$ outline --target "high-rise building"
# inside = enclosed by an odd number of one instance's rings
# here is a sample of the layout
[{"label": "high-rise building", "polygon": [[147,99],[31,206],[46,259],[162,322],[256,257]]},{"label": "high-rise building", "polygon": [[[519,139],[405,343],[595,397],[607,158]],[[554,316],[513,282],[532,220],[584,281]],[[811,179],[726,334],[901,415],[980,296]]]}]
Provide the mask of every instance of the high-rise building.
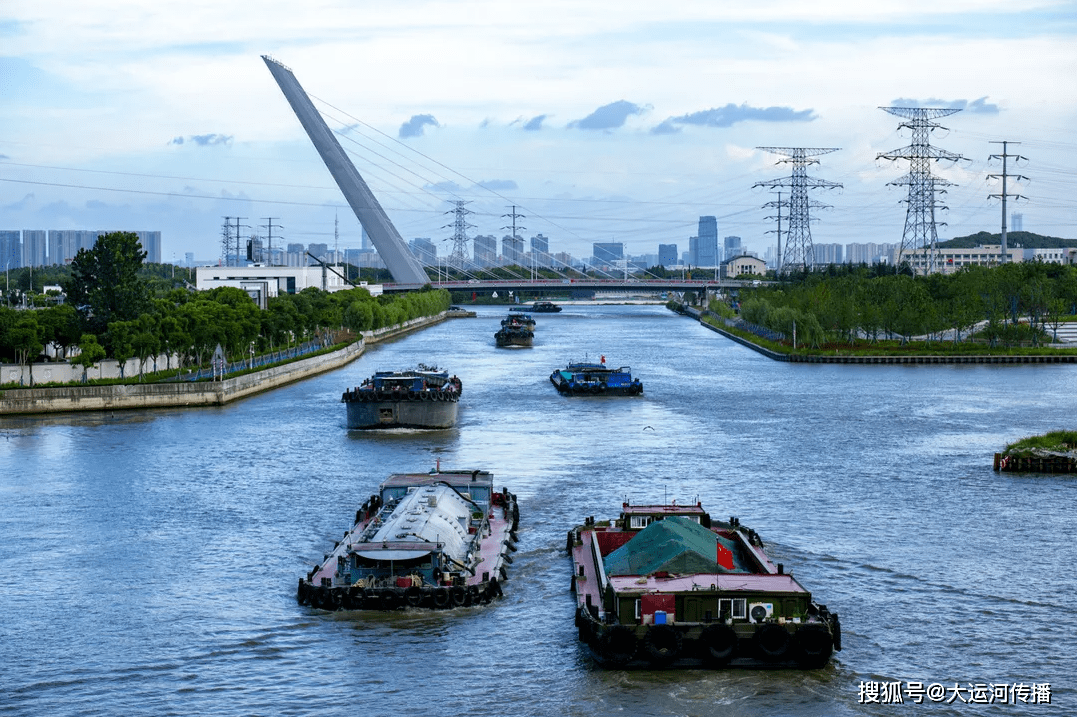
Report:
[{"label": "high-rise building", "polygon": [[624,259],[624,247],[622,242],[597,242],[593,244],[593,256],[596,265],[607,265]]},{"label": "high-rise building", "polygon": [[144,262],[157,264],[161,263],[161,231],[136,231],[143,249],[147,255]]},{"label": "high-rise building", "polygon": [[524,249],[524,242],[522,238],[505,235],[502,239],[502,256],[503,262],[507,265],[519,265],[523,263]]},{"label": "high-rise building", "polygon": [[718,248],[718,234],[716,218],[712,216],[699,216],[698,232],[695,255],[696,261],[695,265],[702,267],[717,267],[720,263],[721,259]]},{"label": "high-rise building", "polygon": [[315,257],[324,260],[329,251],[327,243],[310,243],[307,248],[308,252]]},{"label": "high-rise building", "polygon": [[188,267],[193,267],[195,263],[194,252],[185,252],[185,265]]},{"label": "high-rise building", "polygon": [[659,244],[658,249],[658,265],[666,267],[674,266],[678,264],[678,249],[676,244]]},{"label": "high-rise building", "polygon": [[536,267],[549,267],[551,264],[551,258],[549,254],[549,245],[548,238],[540,233],[530,239],[532,259]]},{"label": "high-rise building", "polygon": [[0,230],[0,264],[3,264],[5,270],[22,267],[22,253],[21,230]]},{"label": "high-rise building", "polygon": [[1016,232],[1023,231],[1023,213],[1012,212],[1011,215],[1011,223],[1010,230]]},{"label": "high-rise building", "polygon": [[881,263],[891,263],[892,255],[898,245],[894,243],[851,243],[845,246],[846,261],[850,263],[871,265]]},{"label": "high-rise building", "polygon": [[814,265],[820,265],[837,264],[843,262],[843,245],[835,243],[827,244],[813,243],[814,259]]},{"label": "high-rise building", "polygon": [[22,266],[27,267],[31,267],[42,266],[46,264],[47,231],[43,230],[22,230]]},{"label": "high-rise building", "polygon": [[409,247],[412,253],[419,261],[424,266],[438,266],[437,247],[429,238],[415,238],[409,242]]},{"label": "high-rise building", "polygon": [[733,258],[742,254],[743,250],[741,237],[737,236],[728,236],[723,239],[723,244],[724,260],[728,260]]},{"label": "high-rise building", "polygon": [[474,262],[477,267],[484,268],[492,267],[497,265],[497,240],[495,236],[491,235],[478,235],[473,238],[473,252]]}]

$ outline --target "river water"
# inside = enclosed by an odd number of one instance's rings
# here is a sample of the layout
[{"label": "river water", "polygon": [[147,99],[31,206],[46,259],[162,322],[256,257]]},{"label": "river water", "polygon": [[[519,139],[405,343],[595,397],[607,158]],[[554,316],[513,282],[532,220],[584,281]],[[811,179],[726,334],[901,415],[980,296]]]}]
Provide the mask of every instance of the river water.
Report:
[{"label": "river water", "polygon": [[[873,714],[1072,714],[1077,711],[1074,600],[1077,590],[1077,477],[993,473],[991,454],[1021,436],[1074,426],[1077,368],[1070,366],[830,366],[775,363],[659,306],[586,306],[540,316],[532,349],[496,349],[492,338],[504,311],[480,307],[478,318],[453,320],[375,347],[346,368],[219,408],[0,420],[0,712],[16,714],[431,715],[846,715]],[[596,668],[576,642],[564,533],[586,516],[612,517],[624,501],[698,500],[718,517],[735,515],[762,535],[772,556],[843,619],[844,649],[822,670],[607,671]],[[502,599],[488,606],[433,613],[328,614],[295,604],[295,582],[333,546],[363,501],[389,473],[431,469],[439,459],[443,468],[485,468],[521,498],[521,543]],[[464,389],[457,428],[434,432],[349,433],[339,394],[376,370],[412,366],[433,362],[462,377]],[[646,393],[636,398],[568,398],[558,395],[547,376],[564,362],[602,356],[641,377]],[[1051,704],[965,705],[974,685],[1049,686]],[[912,703],[916,683],[945,685],[945,701]]]}]

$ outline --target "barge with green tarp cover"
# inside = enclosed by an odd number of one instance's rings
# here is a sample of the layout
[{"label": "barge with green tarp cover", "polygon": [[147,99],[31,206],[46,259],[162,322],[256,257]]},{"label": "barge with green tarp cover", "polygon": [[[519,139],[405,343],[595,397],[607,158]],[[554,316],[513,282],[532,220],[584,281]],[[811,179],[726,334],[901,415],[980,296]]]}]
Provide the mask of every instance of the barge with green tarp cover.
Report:
[{"label": "barge with green tarp cover", "polygon": [[378,371],[360,385],[343,393],[341,401],[347,405],[347,428],[352,429],[403,428],[449,428],[455,424],[458,412],[458,404],[462,391],[462,383],[459,378],[435,367],[420,364],[418,370],[390,371]]},{"label": "barge with green tarp cover", "polygon": [[700,505],[625,505],[618,520],[596,522],[592,517],[568,532],[567,549],[574,565],[572,587],[577,599],[575,622],[579,637],[599,664],[612,667],[779,666],[822,667],[842,645],[839,616],[813,601],[810,593],[791,575],[770,560],[758,535],[732,517],[728,523],[713,521]]},{"label": "barge with green tarp cover", "polygon": [[443,609],[487,602],[500,595],[516,546],[519,515],[516,497],[505,488],[495,491],[492,474],[486,471],[437,470],[426,473],[390,475],[356,513],[354,523],[328,555],[298,582],[297,599],[300,604],[326,610],[394,610],[407,607]]}]

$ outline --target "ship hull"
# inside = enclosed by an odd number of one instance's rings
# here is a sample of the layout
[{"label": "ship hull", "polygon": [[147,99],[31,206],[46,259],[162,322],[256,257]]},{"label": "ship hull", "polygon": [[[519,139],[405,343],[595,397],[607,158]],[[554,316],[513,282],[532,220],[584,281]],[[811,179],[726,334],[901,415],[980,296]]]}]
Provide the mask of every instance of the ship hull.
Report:
[{"label": "ship hull", "polygon": [[440,429],[449,428],[455,425],[458,413],[458,396],[446,397],[439,401],[435,395],[427,397],[434,400],[365,400],[347,401],[347,428],[353,429],[417,428],[426,429]]}]

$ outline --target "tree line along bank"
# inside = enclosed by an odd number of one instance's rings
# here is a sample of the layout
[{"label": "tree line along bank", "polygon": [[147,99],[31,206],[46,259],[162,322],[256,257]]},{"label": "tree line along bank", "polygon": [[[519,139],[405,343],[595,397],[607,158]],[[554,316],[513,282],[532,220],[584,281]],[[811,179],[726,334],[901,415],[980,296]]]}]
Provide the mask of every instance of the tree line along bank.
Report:
[{"label": "tree line along bank", "polygon": [[[834,266],[822,272],[799,272],[769,286],[742,289],[739,294],[739,319],[784,335],[789,342],[795,333],[798,347],[819,349],[873,344],[892,339],[905,346],[912,337],[957,345],[999,347],[1038,346],[1051,341],[1060,324],[1077,314],[1077,266],[1034,262],[1028,262],[990,267],[969,266],[954,273],[917,276],[880,267]],[[733,316],[730,305],[712,301],[712,312]]]},{"label": "tree line along bank", "polygon": [[[26,365],[44,359],[43,350],[51,344],[58,357],[87,368],[108,357],[122,364],[136,357],[142,367],[151,356],[166,355],[166,370],[204,365],[219,343],[229,357],[246,357],[251,350],[260,353],[285,348],[314,338],[329,330],[369,331],[442,312],[450,306],[449,292],[428,287],[416,292],[372,297],[366,289],[357,288],[331,293],[314,288],[270,298],[262,311],[244,291],[224,286],[204,293],[176,287],[157,273],[148,274],[141,264],[146,255],[135,234],[118,232],[101,236],[92,250],[81,250],[60,280],[67,302],[38,309],[18,310],[0,305],[0,361]],[[178,357],[179,366],[172,367],[172,356]]]}]

